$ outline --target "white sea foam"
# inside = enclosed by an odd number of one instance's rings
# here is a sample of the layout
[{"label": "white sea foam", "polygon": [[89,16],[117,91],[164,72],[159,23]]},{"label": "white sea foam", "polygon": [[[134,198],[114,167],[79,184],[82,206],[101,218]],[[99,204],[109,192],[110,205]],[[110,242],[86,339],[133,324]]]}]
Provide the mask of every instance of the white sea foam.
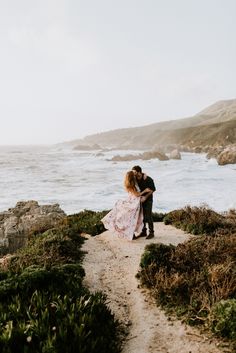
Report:
[{"label": "white sea foam", "polygon": [[182,153],[182,160],[159,161],[155,159],[147,161],[112,162],[107,160],[117,154],[136,153],[132,151],[109,151],[100,156],[96,156],[97,151],[91,153],[53,147],[0,147],[0,211],[13,207],[17,201],[35,199],[41,204],[59,203],[66,213],[75,213],[84,209],[101,210],[112,208],[116,200],[126,196],[123,187],[123,180],[125,172],[137,164],[141,165],[144,171],[153,178],[156,184],[157,191],[154,195],[154,211],[165,212],[182,207],[188,204],[198,206],[202,204],[207,204],[217,211],[224,211],[230,208],[236,208],[236,165],[218,166],[214,159],[207,160],[205,154],[198,154]]}]

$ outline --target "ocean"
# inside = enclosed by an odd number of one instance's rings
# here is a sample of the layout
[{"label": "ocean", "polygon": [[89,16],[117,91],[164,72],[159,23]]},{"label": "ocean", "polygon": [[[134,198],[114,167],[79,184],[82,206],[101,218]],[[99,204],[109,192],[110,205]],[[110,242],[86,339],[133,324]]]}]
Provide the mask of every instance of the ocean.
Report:
[{"label": "ocean", "polygon": [[73,214],[85,209],[97,211],[111,209],[118,199],[127,197],[123,185],[124,174],[135,165],[140,165],[146,173],[154,179],[157,191],[155,192],[153,210],[157,212],[166,212],[189,205],[194,206],[206,205],[219,212],[227,211],[231,208],[236,208],[236,165],[219,166],[214,158],[208,161],[205,154],[182,153],[182,160],[161,161],[154,159],[146,161],[138,160],[123,162],[113,162],[109,160],[115,155],[121,155],[141,152],[139,151],[112,151],[106,152],[92,151],[86,152],[78,151],[66,146],[55,146],[0,146],[0,212],[14,206],[18,201],[35,200],[42,204],[59,203],[62,209],[68,214]]}]

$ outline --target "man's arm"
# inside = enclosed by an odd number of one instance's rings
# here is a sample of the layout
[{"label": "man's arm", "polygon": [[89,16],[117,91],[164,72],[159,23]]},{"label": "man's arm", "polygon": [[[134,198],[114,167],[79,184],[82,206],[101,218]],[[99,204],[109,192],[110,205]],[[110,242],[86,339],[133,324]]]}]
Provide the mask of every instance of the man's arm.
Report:
[{"label": "man's arm", "polygon": [[148,190],[151,190],[146,193],[144,194],[146,195],[141,196],[141,202],[145,202],[154,191],[150,189]]},{"label": "man's arm", "polygon": [[153,191],[151,192],[155,192],[156,190],[156,189],[153,179],[149,177],[150,178],[148,187]]},{"label": "man's arm", "polygon": [[156,190],[154,182],[152,178],[148,177],[146,177],[146,179],[148,178],[147,185],[148,185],[148,189],[149,189],[147,193],[145,193],[145,194],[142,198],[142,202],[145,202]]}]

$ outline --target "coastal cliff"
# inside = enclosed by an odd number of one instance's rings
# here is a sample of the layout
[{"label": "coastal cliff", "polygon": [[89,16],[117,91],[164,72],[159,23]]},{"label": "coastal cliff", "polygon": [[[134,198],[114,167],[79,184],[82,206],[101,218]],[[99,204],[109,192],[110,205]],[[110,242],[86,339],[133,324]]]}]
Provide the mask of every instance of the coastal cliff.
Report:
[{"label": "coastal cliff", "polygon": [[[207,153],[213,149],[216,151],[221,147],[221,152],[225,149],[231,148],[236,142],[236,99],[219,101],[194,116],[187,118],[164,122],[138,127],[119,129],[88,136],[80,140],[75,140],[67,143],[77,150],[89,150],[96,147],[97,150],[116,149],[128,149],[153,150],[154,145],[156,151],[170,152],[173,150],[192,152],[196,153],[203,152]],[[234,149],[230,152],[235,155],[229,159],[229,163],[234,163],[236,159]],[[227,158],[223,164],[227,164]]]}]

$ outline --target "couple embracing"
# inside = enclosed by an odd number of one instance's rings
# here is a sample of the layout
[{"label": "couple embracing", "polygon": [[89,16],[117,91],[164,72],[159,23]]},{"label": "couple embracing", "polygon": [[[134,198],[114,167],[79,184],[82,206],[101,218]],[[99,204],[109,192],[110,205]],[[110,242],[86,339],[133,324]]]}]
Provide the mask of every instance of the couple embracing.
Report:
[{"label": "couple embracing", "polygon": [[[146,239],[150,239],[154,237],[154,230],[152,217],[153,193],[156,189],[153,179],[147,175],[143,173],[140,166],[134,166],[131,171],[128,171],[125,176],[124,185],[128,195],[125,200],[118,200],[113,208],[102,220],[105,228],[110,230],[114,234],[121,238],[129,240],[134,240],[144,236]],[[149,234],[147,234],[147,223],[149,230]]]}]

